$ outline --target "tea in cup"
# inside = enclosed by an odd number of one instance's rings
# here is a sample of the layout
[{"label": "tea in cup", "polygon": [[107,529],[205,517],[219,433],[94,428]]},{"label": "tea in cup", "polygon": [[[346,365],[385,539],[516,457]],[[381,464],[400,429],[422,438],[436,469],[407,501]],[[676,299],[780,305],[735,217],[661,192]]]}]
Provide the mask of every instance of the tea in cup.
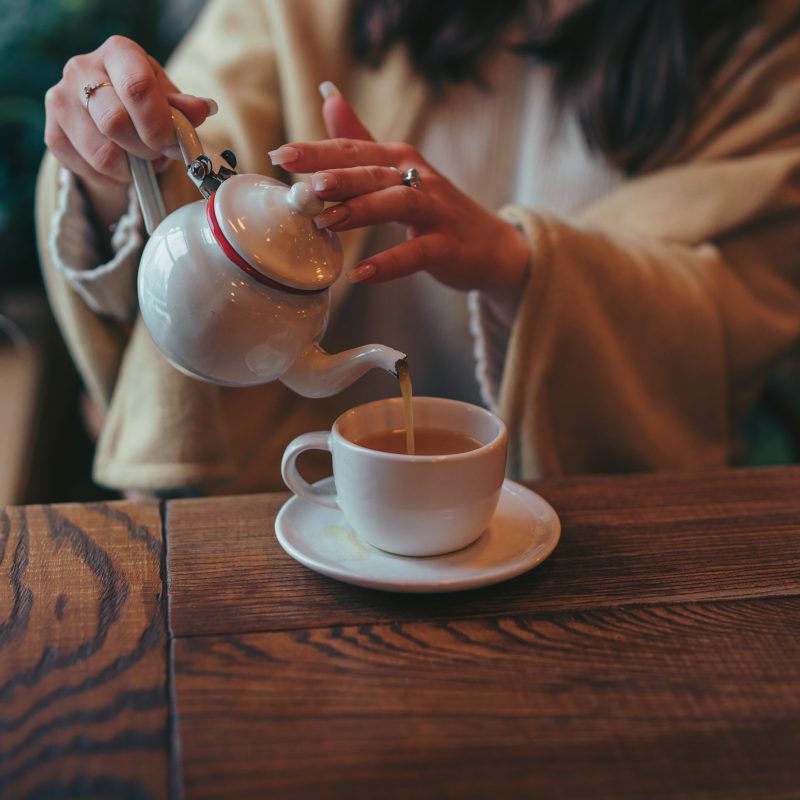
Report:
[{"label": "tea in cup", "polygon": [[[504,423],[490,411],[468,403],[440,398],[416,397],[412,400],[415,423],[416,455],[406,454],[403,402],[401,398],[384,399],[353,408],[341,415],[329,430],[304,434],[291,441],[282,458],[282,475],[288,487],[306,501],[341,510],[351,528],[361,539],[387,552],[405,556],[430,556],[456,551],[476,541],[487,528],[497,506],[505,474],[508,435]],[[335,494],[323,493],[303,479],[295,464],[300,453],[313,448],[332,452]]]}]

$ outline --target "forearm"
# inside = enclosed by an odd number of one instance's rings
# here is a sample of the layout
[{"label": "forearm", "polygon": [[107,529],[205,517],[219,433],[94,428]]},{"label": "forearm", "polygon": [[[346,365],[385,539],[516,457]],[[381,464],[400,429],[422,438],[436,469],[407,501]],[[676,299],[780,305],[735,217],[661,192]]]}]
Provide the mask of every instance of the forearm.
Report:
[{"label": "forearm", "polygon": [[516,225],[501,219],[498,238],[492,237],[491,250],[486,257],[488,266],[485,271],[485,283],[478,287],[487,300],[499,308],[504,316],[512,316],[518,305],[532,267],[532,257],[530,245],[524,234]]}]

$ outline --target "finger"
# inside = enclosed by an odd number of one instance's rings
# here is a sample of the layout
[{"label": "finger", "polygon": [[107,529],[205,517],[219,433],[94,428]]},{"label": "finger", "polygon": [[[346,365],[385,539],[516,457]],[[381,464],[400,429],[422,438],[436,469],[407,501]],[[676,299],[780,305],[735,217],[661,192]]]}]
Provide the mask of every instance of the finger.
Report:
[{"label": "finger", "polygon": [[432,233],[420,236],[377,254],[352,269],[347,276],[350,283],[380,283],[401,278],[445,262],[449,256],[449,246],[444,235]]},{"label": "finger", "polygon": [[316,194],[321,198],[327,200],[345,200],[353,197],[393,186],[402,185],[402,172],[395,167],[368,166],[318,172],[311,176],[311,183]]},{"label": "finger", "polygon": [[[82,106],[79,113],[70,114],[68,122],[62,129],[72,146],[91,169],[102,175],[120,182],[130,182],[130,174],[124,150],[117,144],[102,134],[96,126],[94,121]],[[81,103],[77,97],[75,103]]]},{"label": "finger", "polygon": [[317,142],[301,142],[284,145],[269,153],[272,164],[289,168],[294,172],[314,172],[322,170],[370,165],[387,166],[417,165],[421,160],[416,152],[411,146],[403,144],[388,144],[344,138],[322,140]]},{"label": "finger", "polygon": [[155,73],[160,84],[164,90],[170,106],[179,110],[183,113],[194,127],[199,127],[207,117],[218,113],[218,105],[216,101],[210,98],[197,96],[180,92],[162,67],[153,57],[148,55],[148,60]]},{"label": "finger", "polygon": [[153,56],[146,54],[147,59],[160,84],[164,89],[165,93],[177,93],[180,91],[171,80],[162,66]]},{"label": "finger", "polygon": [[141,48],[129,46],[110,48],[105,52],[104,65],[116,92],[131,120],[141,142],[156,154],[173,155],[175,151],[169,151],[177,145],[171,117],[171,110],[164,91],[146,53]]},{"label": "finger", "polygon": [[87,108],[87,112],[101,134],[126,150],[143,159],[153,160],[161,156],[159,152],[152,150],[143,143],[138,134],[125,107],[117,95],[113,86],[101,86],[91,95]]},{"label": "finger", "polygon": [[209,116],[215,115],[218,111],[217,103],[212,99],[181,93],[168,93],[167,98],[170,106],[177,109],[183,113],[194,127],[199,127],[205,120]]},{"label": "finger", "polygon": [[338,89],[330,82],[325,82],[319,87],[324,99],[322,110],[323,116],[328,133],[331,138],[341,137],[362,140],[374,141],[374,138],[363,124],[347,101],[343,98]]},{"label": "finger", "polygon": [[436,202],[427,194],[419,190],[401,185],[359,196],[327,209],[314,218],[316,226],[338,232],[360,227],[391,222],[429,227],[437,223],[438,215]]},{"label": "finger", "polygon": [[[141,140],[127,112],[111,86],[99,88],[91,97],[87,110],[100,132],[126,150],[144,159],[151,160],[161,159],[162,155],[148,148]],[[207,117],[210,111],[216,111],[216,104],[212,100],[179,93],[172,93],[167,96],[170,106],[181,110],[194,126],[199,126]],[[177,158],[180,151],[169,152]]]},{"label": "finger", "polygon": [[74,147],[67,136],[58,124],[48,119],[45,130],[45,142],[48,148],[58,160],[60,164],[72,173],[82,179],[91,183],[112,186],[120,186],[120,182],[96,171],[89,164],[78,152]]},{"label": "finger", "polygon": [[162,156],[152,162],[152,166],[155,172],[159,174],[165,171],[171,164],[173,160],[166,156]]}]

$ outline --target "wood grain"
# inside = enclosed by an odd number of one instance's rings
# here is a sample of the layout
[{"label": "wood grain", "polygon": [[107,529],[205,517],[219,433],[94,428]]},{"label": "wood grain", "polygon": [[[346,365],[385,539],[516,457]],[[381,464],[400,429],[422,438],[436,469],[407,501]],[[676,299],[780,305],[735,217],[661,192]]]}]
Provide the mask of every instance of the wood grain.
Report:
[{"label": "wood grain", "polygon": [[115,503],[13,508],[0,512],[0,797],[9,798],[103,797],[166,798],[168,786],[167,686],[165,604],[162,595],[162,548],[161,519],[158,504]]},{"label": "wood grain", "polygon": [[413,596],[393,595],[346,586],[307,570],[286,556],[274,537],[274,518],[288,494],[169,502],[166,515],[169,546],[170,620],[175,635],[215,634],[348,624],[516,614],[604,607],[627,604],[793,594],[800,589],[800,467],[698,474],[597,477],[541,482],[534,487],[557,508],[563,524],[562,540],[552,557],[535,570],[511,582],[481,590],[446,596]]},{"label": "wood grain", "polygon": [[283,632],[177,639],[175,643],[175,690],[181,731],[185,796],[193,798],[522,798],[630,797],[797,798],[800,772],[800,597],[576,611],[484,619],[332,627]]}]

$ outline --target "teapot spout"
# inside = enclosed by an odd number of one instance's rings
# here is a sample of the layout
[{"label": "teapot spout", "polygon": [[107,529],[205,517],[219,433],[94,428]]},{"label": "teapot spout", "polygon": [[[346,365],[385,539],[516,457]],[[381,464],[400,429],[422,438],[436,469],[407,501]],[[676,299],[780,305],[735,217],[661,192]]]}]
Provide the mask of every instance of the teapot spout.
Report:
[{"label": "teapot spout", "polygon": [[397,378],[397,364],[407,358],[404,353],[385,346],[374,344],[348,350],[334,354],[329,354],[316,344],[312,344],[303,351],[280,379],[289,388],[301,395],[310,398],[320,398],[330,396],[343,390],[371,369],[376,367],[385,369]]}]

